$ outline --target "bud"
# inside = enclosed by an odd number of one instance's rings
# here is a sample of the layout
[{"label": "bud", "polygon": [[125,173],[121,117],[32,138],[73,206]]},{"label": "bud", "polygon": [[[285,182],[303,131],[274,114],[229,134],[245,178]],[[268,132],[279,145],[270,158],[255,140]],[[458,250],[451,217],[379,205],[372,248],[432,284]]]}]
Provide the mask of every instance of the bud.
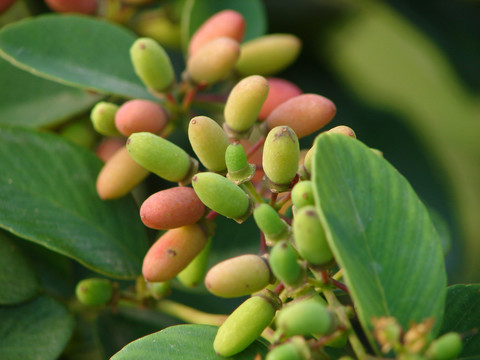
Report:
[{"label": "bud", "polygon": [[240,57],[235,67],[238,72],[244,76],[252,75],[256,74],[261,75],[269,75],[277,73],[283,70],[294,62],[300,53],[301,47],[301,42],[299,38],[290,34],[272,34],[265,35],[249,41],[242,44]]},{"label": "bud", "polygon": [[426,352],[428,359],[435,360],[447,360],[456,359],[460,354],[462,350],[462,341],[461,336],[457,333],[453,332],[449,332],[441,336],[432,342]]},{"label": "bud", "polygon": [[265,120],[268,116],[277,106],[293,97],[300,95],[302,93],[301,89],[291,82],[280,78],[275,78],[271,77],[266,80],[268,80],[269,88],[269,92],[267,97],[260,111],[258,116],[259,120]]},{"label": "bud", "polygon": [[191,119],[188,130],[188,137],[194,151],[202,164],[209,170],[215,172],[222,172],[226,170],[225,156],[225,152],[229,144],[228,138],[220,125],[211,118],[204,116],[197,116]]},{"label": "bud", "polygon": [[169,230],[162,235],[151,247],[144,258],[142,272],[146,280],[150,282],[164,282],[172,279],[190,263],[202,250],[206,244],[208,239],[206,233],[199,224],[193,224],[174,229]]},{"label": "bud", "polygon": [[189,182],[192,176],[197,170],[198,164],[196,160],[191,158],[183,149],[169,141],[157,135],[145,132],[131,134],[127,141],[127,148],[131,156],[136,162],[157,175],[169,181],[185,184]]},{"label": "bud", "polygon": [[256,224],[265,235],[266,239],[269,243],[275,242],[289,237],[290,233],[288,224],[283,220],[282,220],[277,212],[273,207],[268,204],[264,203],[257,206],[254,210],[253,214]]},{"label": "bud", "polygon": [[149,171],[133,160],[125,146],[122,146],[104,165],[97,177],[96,186],[97,192],[100,198],[106,200],[119,198],[127,194],[149,175]]},{"label": "bud", "polygon": [[264,144],[263,157],[263,169],[272,192],[281,192],[287,190],[290,186],[297,173],[299,156],[300,151],[298,139],[294,131],[287,126],[278,126],[269,132]]},{"label": "bud", "polygon": [[163,48],[153,39],[144,37],[136,40],[130,48],[130,56],[136,73],[147,87],[157,93],[162,92],[170,87],[175,80],[175,76],[172,64],[168,55]]},{"label": "bud", "polygon": [[316,211],[315,207],[311,205],[308,205],[301,208],[297,211],[293,220],[292,228],[294,240],[298,251],[302,258],[313,265],[323,265],[334,259],[326,239],[324,229]]},{"label": "bud", "polygon": [[269,262],[274,275],[287,286],[296,286],[300,284],[304,278],[304,272],[297,260],[297,253],[291,244],[287,241],[284,240],[277,243],[272,249],[270,253]]},{"label": "bud", "polygon": [[322,96],[314,94],[303,94],[294,97],[281,104],[272,111],[266,120],[267,125],[269,129],[282,125],[290,126],[298,137],[302,138],[317,131],[330,122],[336,114],[336,108],[333,102]]},{"label": "bud", "polygon": [[252,254],[246,254],[222,261],[211,268],[208,272],[205,278],[205,286],[210,292],[217,296],[227,298],[238,297],[248,295],[261,290],[265,288],[269,283],[273,282],[273,277],[266,259],[260,256]]},{"label": "bud", "polygon": [[210,252],[212,241],[210,237],[208,242],[200,253],[189,263],[187,267],[180,272],[177,276],[178,280],[185,286],[190,287],[196,287],[204,278],[207,268],[207,264]]},{"label": "bud", "polygon": [[356,134],[355,134],[354,130],[347,126],[343,125],[340,125],[328,130],[328,133],[337,133],[354,138],[356,138]]},{"label": "bud", "polygon": [[113,295],[113,285],[111,281],[107,279],[97,278],[89,278],[81,281],[77,284],[75,292],[78,300],[83,304],[89,306],[99,306],[107,304],[111,299]]},{"label": "bud", "polygon": [[142,132],[160,133],[168,122],[167,115],[163,108],[157,103],[152,101],[140,99],[135,99],[126,102],[119,108],[115,115],[115,125],[119,132],[128,137],[133,133]]},{"label": "bud", "polygon": [[297,210],[307,205],[314,205],[313,187],[311,181],[300,181],[292,188],[291,197],[293,204]]},{"label": "bud", "polygon": [[304,338],[299,336],[293,337],[287,342],[274,347],[273,349],[269,351],[265,359],[266,360],[307,360],[312,359],[312,355],[309,346],[306,342]]},{"label": "bud", "polygon": [[225,160],[228,172],[226,177],[238,185],[248,181],[252,179],[255,173],[256,167],[254,164],[250,164],[248,163],[245,151],[242,145],[238,142],[234,142],[228,146],[225,152]]},{"label": "bud", "polygon": [[99,134],[107,136],[116,136],[121,135],[115,125],[115,115],[119,108],[119,106],[115,104],[103,101],[96,104],[93,108],[90,114],[91,121],[94,128]]},{"label": "bud", "polygon": [[251,201],[247,194],[239,187],[223,176],[212,172],[203,172],[195,175],[192,179],[192,184],[195,191],[202,202],[208,207],[214,211],[228,218],[231,218],[240,223],[247,219],[250,215],[252,206]]},{"label": "bud", "polygon": [[155,229],[170,229],[193,224],[200,220],[203,216],[205,212],[205,207],[198,197],[193,189],[189,187],[173,187],[153,194],[144,201],[140,209],[140,216],[143,223],[148,227]]},{"label": "bud", "polygon": [[213,84],[222,80],[227,77],[230,73],[239,56],[240,50],[239,44],[235,40],[225,37],[221,37],[213,40],[204,45],[189,58],[187,62],[187,75],[189,79],[196,83]]},{"label": "bud", "polygon": [[229,357],[234,355],[244,350],[259,337],[265,328],[270,324],[274,317],[276,310],[280,308],[281,302],[275,294],[267,290],[265,290],[260,293],[253,296],[242,303],[226,320],[220,327],[215,337],[213,346],[216,353],[222,356]]},{"label": "bud", "polygon": [[215,14],[209,18],[195,31],[190,40],[188,53],[190,57],[207,43],[217,38],[224,37],[230,38],[240,43],[242,40],[244,35],[246,23],[242,15],[234,10],[224,10]]},{"label": "bud", "polygon": [[242,138],[246,138],[250,134],[251,129],[257,118],[261,108],[267,97],[269,89],[267,80],[263,76],[254,75],[243,79],[235,85],[228,97],[224,110],[225,123],[224,126],[229,137],[237,139]]}]

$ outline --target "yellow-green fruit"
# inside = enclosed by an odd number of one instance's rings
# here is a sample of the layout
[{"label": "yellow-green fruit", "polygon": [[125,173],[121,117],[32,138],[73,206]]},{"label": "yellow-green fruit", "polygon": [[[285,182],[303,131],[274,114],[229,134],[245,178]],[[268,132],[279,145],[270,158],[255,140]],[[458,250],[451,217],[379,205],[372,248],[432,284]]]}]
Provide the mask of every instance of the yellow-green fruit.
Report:
[{"label": "yellow-green fruit", "polygon": [[240,47],[237,41],[227,37],[221,37],[213,40],[207,43],[195,52],[187,61],[187,75],[193,82],[198,83],[213,84],[222,80],[228,76],[232,70],[234,65],[238,58],[240,53]]},{"label": "yellow-green fruit", "polygon": [[220,125],[217,122],[210,118],[205,116],[197,116],[192,118],[189,124],[188,133],[189,140],[195,153],[202,164],[211,171],[216,172],[222,172],[226,170],[225,154],[226,150],[229,145],[229,141],[227,136]]},{"label": "yellow-green fruit", "polygon": [[68,140],[80,146],[90,149],[93,147],[98,135],[93,129],[88,119],[78,119],[63,126],[59,132],[59,135]]},{"label": "yellow-green fruit", "polygon": [[272,191],[279,192],[287,190],[297,173],[299,157],[300,152],[298,139],[294,131],[287,126],[279,126],[272,129],[268,134],[264,144],[263,157],[263,169]]},{"label": "yellow-green fruit", "polygon": [[136,73],[147,87],[157,92],[161,92],[169,88],[172,84],[175,78],[174,70],[169,57],[161,45],[151,38],[144,37],[136,40],[130,48],[130,56]]},{"label": "yellow-green fruit", "polygon": [[293,235],[297,250],[303,259],[313,265],[322,265],[332,261],[333,256],[326,240],[324,229],[316,211],[315,207],[311,205],[307,205],[298,210],[295,215],[292,226]]},{"label": "yellow-green fruit", "polygon": [[226,298],[245,296],[264,289],[268,284],[272,282],[273,277],[266,259],[257,255],[251,254],[246,254],[222,261],[211,268],[208,272],[205,278],[205,286],[210,292],[218,296]]},{"label": "yellow-green fruit", "polygon": [[142,36],[155,39],[158,43],[167,48],[179,49],[181,44],[181,31],[180,24],[171,20],[166,12],[160,8],[155,10],[143,11],[141,12],[136,23],[136,32]]},{"label": "yellow-green fruit", "polygon": [[297,286],[304,279],[304,274],[302,269],[297,261],[297,253],[291,244],[287,241],[284,240],[277,243],[272,249],[270,253],[269,262],[271,268],[274,275],[287,286]]},{"label": "yellow-green fruit", "polygon": [[131,135],[127,141],[127,148],[132,158],[140,165],[159,176],[169,181],[175,182],[188,183],[193,173],[195,173],[198,165],[195,159],[192,159],[183,149],[169,141],[157,135],[147,132],[139,132]]},{"label": "yellow-green fruit", "polygon": [[90,116],[94,129],[100,134],[107,136],[116,136],[121,135],[117,129],[115,123],[115,116],[120,106],[109,102],[100,102],[95,105],[91,111]]},{"label": "yellow-green fruit", "polygon": [[304,178],[310,178],[312,171],[312,160],[314,152],[314,146],[312,146],[307,152],[304,159],[303,164],[304,165],[300,167],[303,169],[302,173],[303,171]]},{"label": "yellow-green fruit", "polygon": [[227,177],[229,179],[238,185],[248,181],[252,179],[255,173],[256,167],[254,164],[248,164],[247,157],[245,151],[242,145],[238,142],[234,142],[228,146],[225,152],[225,162],[228,170]]},{"label": "yellow-green fruit", "polygon": [[113,293],[113,285],[111,281],[107,279],[95,278],[89,278],[81,281],[77,284],[75,292],[77,298],[82,304],[90,306],[98,306],[103,305],[107,303],[111,300]]},{"label": "yellow-green fruit", "polygon": [[204,204],[212,210],[228,218],[231,218],[240,223],[247,219],[251,213],[251,201],[247,194],[238,186],[223,176],[212,172],[203,172],[195,175],[192,179],[192,185],[197,195]]},{"label": "yellow-green fruit", "polygon": [[308,360],[312,358],[312,356],[309,347],[304,338],[299,336],[296,336],[291,338],[288,342],[281,344],[275,347],[270,351],[268,353],[265,360]]},{"label": "yellow-green fruit", "polygon": [[335,329],[337,325],[334,315],[321,302],[310,299],[294,302],[293,303],[285,306],[280,310],[276,318],[277,331],[281,333],[283,336],[288,337],[295,335],[328,334],[332,333]]},{"label": "yellow-green fruit", "polygon": [[254,75],[245,78],[236,84],[229,94],[224,110],[225,126],[231,138],[242,138],[244,134],[248,135],[252,126],[258,118],[258,115],[267,97],[269,89],[268,81],[263,77],[258,75]]},{"label": "yellow-green fruit", "polygon": [[432,342],[427,350],[426,354],[429,359],[434,360],[448,360],[455,359],[461,353],[463,345],[462,344],[462,340],[460,334],[454,332],[450,332],[443,335]]},{"label": "yellow-green fruit", "polygon": [[312,181],[302,181],[295,184],[292,190],[291,195],[292,202],[297,210],[307,205],[314,205],[313,190]]},{"label": "yellow-green fruit", "polygon": [[300,53],[301,47],[301,42],[299,38],[290,34],[271,34],[262,36],[244,43],[241,48],[241,55],[237,62],[235,67],[238,72],[245,76],[256,74],[261,75],[269,75],[277,73],[283,70],[294,62]]},{"label": "yellow-green fruit", "polygon": [[207,268],[207,264],[211,249],[212,239],[210,238],[202,251],[191,261],[187,267],[180,272],[177,276],[178,280],[184,285],[188,287],[195,287],[203,281]]},{"label": "yellow-green fruit", "polygon": [[257,206],[254,210],[253,214],[256,224],[265,235],[266,239],[271,242],[279,241],[280,240],[286,238],[290,235],[288,226],[285,221],[282,220],[276,210],[268,204],[264,203]]},{"label": "yellow-green fruit", "polygon": [[328,133],[338,133],[349,137],[356,138],[356,135],[353,129],[347,126],[343,125],[340,125],[328,130]]},{"label": "yellow-green fruit", "polygon": [[265,290],[260,293],[253,296],[242,303],[227,319],[220,327],[216,335],[213,346],[217,354],[227,357],[232,356],[242,351],[246,348],[258,338],[266,327],[270,324],[274,317],[276,310],[281,306],[281,302],[275,294],[267,290]]},{"label": "yellow-green fruit", "polygon": [[148,288],[152,297],[153,297],[158,300],[159,299],[165,298],[167,296],[171,293],[171,288],[170,281],[166,281],[164,282],[151,282],[147,283]]}]

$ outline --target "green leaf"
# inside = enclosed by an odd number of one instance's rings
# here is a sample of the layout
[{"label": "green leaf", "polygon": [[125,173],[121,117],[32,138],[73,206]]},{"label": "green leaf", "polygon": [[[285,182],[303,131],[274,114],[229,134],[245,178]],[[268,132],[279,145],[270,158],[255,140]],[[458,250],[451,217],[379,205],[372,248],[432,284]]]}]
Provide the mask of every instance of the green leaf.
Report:
[{"label": "green leaf", "polygon": [[209,17],[218,12],[227,9],[231,9],[239,12],[244,16],[246,23],[246,28],[244,37],[244,41],[250,40],[265,34],[267,27],[267,19],[265,7],[261,1],[257,0],[244,0],[240,1],[234,0],[187,0],[182,16],[182,46],[185,54],[190,39],[193,34]]},{"label": "green leaf", "polygon": [[154,99],[134,72],[129,55],[129,48],[135,40],[136,36],[124,28],[105,21],[89,17],[51,14],[36,17],[17,22],[6,26],[0,31],[0,54],[15,65],[43,77],[69,85],[108,94],[118,95],[129,98],[139,98]]},{"label": "green leaf", "polygon": [[0,358],[12,360],[52,360],[57,359],[65,347],[72,333],[75,324],[73,318],[64,306],[52,298],[43,296],[21,305],[0,307],[0,347]]},{"label": "green leaf", "polygon": [[471,284],[469,285],[460,284],[447,287],[447,297],[444,318],[440,333],[443,334],[451,331],[460,333],[463,337],[463,349],[461,354],[457,359],[478,359],[480,356],[480,284]]},{"label": "green leaf", "polygon": [[371,317],[395,316],[404,328],[408,328],[411,321],[419,322],[434,317],[438,331],[442,320],[446,290],[446,277],[440,240],[427,211],[407,181],[385,160],[359,141],[343,135],[325,133],[316,138],[313,169],[314,193],[318,211],[324,224],[328,241],[336,260],[341,267],[361,323],[371,340]]},{"label": "green leaf", "polygon": [[84,91],[37,77],[12,65],[1,57],[0,59],[0,74],[2,74],[2,85],[0,88],[0,124],[4,124],[19,125],[31,127],[45,127],[55,125],[65,120],[81,113],[89,110],[95,103],[101,99],[101,96],[90,94]]},{"label": "green leaf", "polygon": [[13,304],[27,300],[35,295],[38,291],[40,286],[34,270],[30,263],[16,243],[6,232],[0,231],[0,305]]},{"label": "green leaf", "polygon": [[20,237],[33,241],[74,259],[96,271],[112,277],[133,278],[141,273],[141,264],[147,249],[146,235],[138,214],[138,208],[132,198],[128,197],[113,201],[102,201],[97,195],[95,186],[96,178],[102,164],[93,154],[56,136],[16,127],[0,127],[0,226]]},{"label": "green leaf", "polygon": [[[167,328],[163,330],[139,339],[129,344],[111,358],[111,360],[141,359],[146,360],[157,360],[160,353],[162,358],[173,360],[177,359],[186,360],[195,360],[200,359],[204,360],[225,359],[225,358],[216,354],[213,348],[213,343],[218,327],[206,325],[180,325]],[[234,360],[252,360],[257,353],[265,355],[268,349],[262,342],[256,341],[242,352],[230,358]]]}]

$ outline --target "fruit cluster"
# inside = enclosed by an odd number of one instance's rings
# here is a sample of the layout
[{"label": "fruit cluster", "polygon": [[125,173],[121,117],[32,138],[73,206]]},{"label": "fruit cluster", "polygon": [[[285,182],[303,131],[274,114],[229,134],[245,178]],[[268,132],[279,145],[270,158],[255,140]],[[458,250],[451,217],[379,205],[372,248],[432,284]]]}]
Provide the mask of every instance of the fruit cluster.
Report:
[{"label": "fruit cluster", "polygon": [[[304,93],[292,82],[271,76],[290,65],[298,56],[301,46],[299,39],[290,34],[270,34],[241,44],[246,26],[242,15],[230,9],[213,15],[193,34],[188,49],[186,68],[178,81],[166,51],[152,38],[140,38],[131,46],[130,55],[136,73],[157,101],[136,99],[120,104],[100,101],[92,110],[91,119],[96,130],[107,137],[98,152],[106,162],[97,179],[97,192],[102,199],[114,199],[125,195],[152,173],[175,185],[150,195],[141,205],[140,218],[147,227],[164,231],[145,256],[143,264],[143,276],[152,289],[158,285],[163,291],[174,277],[187,286],[195,286],[203,281],[208,291],[220,297],[251,296],[234,311],[220,327],[213,345],[216,352],[223,356],[232,356],[244,350],[274,322],[271,350],[267,356],[267,360],[316,358],[325,346],[344,347],[350,332],[349,309],[328,298],[333,288],[348,292],[341,280],[341,270],[332,275],[337,268],[317,210],[311,181],[313,148],[300,150],[299,140],[318,131],[331,121],[337,111],[334,103],[321,95]],[[221,262],[206,271],[216,215],[221,215],[241,223],[252,215],[260,231],[260,253],[240,255]],[[195,157],[168,138],[176,129],[185,129]],[[338,126],[327,131],[355,138],[353,130],[345,126]],[[417,354],[428,359],[439,359],[432,350],[421,348]],[[202,105],[214,115],[210,117],[197,114]],[[101,289],[105,285],[99,281],[96,286]],[[88,294],[84,287],[80,294]]]}]

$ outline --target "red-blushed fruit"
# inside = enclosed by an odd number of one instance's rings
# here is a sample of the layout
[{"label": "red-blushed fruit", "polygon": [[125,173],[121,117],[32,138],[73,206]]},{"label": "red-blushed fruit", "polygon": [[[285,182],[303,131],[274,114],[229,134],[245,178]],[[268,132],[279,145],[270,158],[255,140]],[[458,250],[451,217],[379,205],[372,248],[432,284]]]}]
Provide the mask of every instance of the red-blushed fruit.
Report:
[{"label": "red-blushed fruit", "polygon": [[317,131],[330,122],[336,114],[336,107],[332,101],[322,96],[314,94],[303,94],[294,97],[281,104],[273,110],[271,114],[267,117],[266,122],[269,129],[283,125],[289,126],[297,134],[298,138],[302,138],[311,134]]},{"label": "red-blushed fruit", "polygon": [[269,92],[267,97],[262,107],[258,116],[259,120],[265,120],[268,116],[277,106],[293,97],[297,96],[302,94],[302,90],[297,86],[291,82],[280,78],[269,77],[271,78],[267,78],[269,86]]},{"label": "red-blushed fruit", "polygon": [[206,231],[198,224],[193,224],[169,230],[162,235],[152,246],[147,253],[143,262],[142,272],[145,279],[150,282],[163,282],[172,279],[190,263],[202,250],[206,244],[208,239]]},{"label": "red-blushed fruit", "polygon": [[140,132],[144,132],[159,133],[165,126],[168,120],[167,115],[162,106],[155,102],[141,99],[135,99],[126,102],[120,106],[115,115],[115,124],[117,129],[125,136],[129,136],[133,133]]},{"label": "red-blushed fruit", "polygon": [[99,197],[105,200],[118,198],[123,196],[130,192],[134,187],[147,177],[149,171],[142,167],[134,160],[132,158],[126,148],[127,147],[122,147],[106,162],[97,177],[96,187]]},{"label": "red-blushed fruit", "polygon": [[96,150],[96,154],[103,162],[107,162],[119,149],[125,146],[125,138],[115,137],[113,138],[104,138],[97,146]]},{"label": "red-blushed fruit", "polygon": [[195,31],[190,40],[188,53],[191,57],[197,50],[210,41],[220,37],[226,37],[231,38],[240,43],[242,40],[244,35],[246,23],[242,15],[236,11],[227,9],[219,12],[209,18]]},{"label": "red-blushed fruit", "polygon": [[205,206],[200,200],[193,189],[189,187],[173,187],[168,189],[157,192],[152,195],[144,201],[140,209],[140,215],[141,219],[146,226],[155,229],[171,229],[193,224],[200,220],[205,211]]},{"label": "red-blushed fruit", "polygon": [[16,0],[0,0],[0,14],[7,10],[15,1]]},{"label": "red-blushed fruit", "polygon": [[89,14],[93,14],[96,10],[98,5],[96,0],[45,0],[46,3],[53,11],[63,13],[74,13]]}]

